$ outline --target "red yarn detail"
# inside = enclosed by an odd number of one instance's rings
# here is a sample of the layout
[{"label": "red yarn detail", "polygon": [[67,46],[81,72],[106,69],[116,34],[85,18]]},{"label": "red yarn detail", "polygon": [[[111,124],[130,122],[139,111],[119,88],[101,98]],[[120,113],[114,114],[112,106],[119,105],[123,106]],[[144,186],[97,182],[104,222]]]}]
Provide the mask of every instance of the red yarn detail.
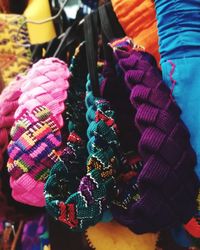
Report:
[{"label": "red yarn detail", "polygon": [[58,221],[59,220],[64,223],[71,227],[72,228],[76,227],[78,223],[78,221],[75,217],[75,209],[74,204],[65,204],[64,202],[60,202],[59,205],[60,216],[58,217]]},{"label": "red yarn detail", "polygon": [[103,120],[108,126],[112,126],[114,122],[115,121],[111,118],[107,116],[99,110],[97,110],[96,113],[95,122],[100,122],[98,121]]},{"label": "red yarn detail", "polygon": [[81,137],[76,134],[75,132],[71,132],[68,137],[68,141],[72,142],[73,143],[81,143],[82,142]]},{"label": "red yarn detail", "polygon": [[127,182],[131,180],[132,178],[137,176],[139,174],[134,171],[131,171],[127,173],[121,175],[120,177],[123,182]]},{"label": "red yarn detail", "polygon": [[198,223],[198,218],[193,217],[188,223],[184,225],[184,227],[188,233],[189,232],[193,237],[197,238],[200,238],[200,219],[199,217],[199,221]]},{"label": "red yarn detail", "polygon": [[170,72],[170,79],[172,84],[170,97],[173,99],[172,94],[173,93],[176,82],[177,81],[173,79],[173,75],[175,70],[175,64],[170,60],[167,61],[171,64],[172,68]]},{"label": "red yarn detail", "polygon": [[132,155],[128,156],[127,154],[127,157],[128,163],[134,164],[138,164],[137,163],[142,161],[141,157],[137,155],[133,157]]},{"label": "red yarn detail", "polygon": [[117,126],[113,118],[111,118],[105,115],[102,111],[98,110],[96,112],[95,118],[95,122],[100,122],[98,121],[103,120],[108,127],[113,127],[113,128],[117,134],[118,133],[119,133]]}]

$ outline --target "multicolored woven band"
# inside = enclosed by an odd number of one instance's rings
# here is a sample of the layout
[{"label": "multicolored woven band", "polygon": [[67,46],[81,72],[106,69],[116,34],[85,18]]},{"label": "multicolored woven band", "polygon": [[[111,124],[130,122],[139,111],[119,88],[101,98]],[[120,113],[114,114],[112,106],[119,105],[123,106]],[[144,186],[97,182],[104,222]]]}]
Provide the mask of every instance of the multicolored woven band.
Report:
[{"label": "multicolored woven band", "polygon": [[85,100],[86,86],[85,88],[86,76],[86,68],[83,64],[83,58],[85,51],[84,46],[82,43],[76,50],[71,62],[70,69],[72,75],[70,79],[70,85],[68,93],[68,97],[65,103],[65,111],[63,112],[64,126],[62,130],[63,146],[63,150],[58,163],[53,166],[45,186],[45,190],[46,208],[49,214],[55,218],[58,219],[60,215],[60,207],[55,204],[64,200],[72,193],[76,192],[80,182],[80,179],[85,175],[86,171],[85,165],[88,155],[86,148],[86,137],[87,124],[85,116],[86,111]]},{"label": "multicolored woven band", "polygon": [[28,173],[31,177],[37,181],[45,181],[47,177],[52,164],[54,164],[57,157],[57,151],[61,145],[61,135],[56,121],[49,110],[45,106],[41,106],[34,109],[32,113],[25,111],[21,118],[17,120],[12,128],[11,133],[12,140],[8,147],[9,159],[7,165],[8,171],[13,178],[16,179],[20,178],[24,173]]},{"label": "multicolored woven band", "polygon": [[[64,223],[71,229],[77,231],[81,231],[96,223],[101,219],[103,212],[110,203],[111,193],[114,183],[114,176],[119,165],[117,157],[119,154],[119,144],[117,136],[117,128],[114,119],[114,112],[112,111],[108,102],[102,99],[94,98],[90,89],[90,81],[87,82],[87,90],[86,105],[88,110],[86,115],[89,126],[87,132],[89,140],[87,146],[89,154],[87,162],[87,173],[81,180],[77,192],[71,194],[65,197],[65,200],[55,196],[52,193],[52,183],[48,180],[45,187],[46,194],[45,194],[47,205],[51,211],[54,211],[53,216],[57,219]],[[66,175],[63,179],[68,179],[66,170]]]},{"label": "multicolored woven band", "polygon": [[12,195],[15,200],[27,204],[40,207],[45,205],[43,191],[45,182],[49,174],[50,168],[58,161],[59,153],[62,141],[61,138],[61,134],[56,120],[49,110],[43,106],[36,107],[31,114],[27,109],[15,123],[11,131],[12,140],[8,146],[8,150],[9,158],[7,164],[8,170],[11,176],[10,179],[10,183],[12,190]]},{"label": "multicolored woven band", "polygon": [[16,110],[14,116],[15,121],[11,131],[11,136],[12,140],[8,147],[9,158],[7,166],[11,176],[10,181],[10,185],[12,189],[12,195],[14,199],[22,203],[35,206],[44,206],[45,203],[43,191],[44,185],[50,169],[58,160],[61,148],[62,141],[60,129],[63,127],[63,122],[62,113],[64,109],[64,102],[67,97],[67,90],[69,86],[68,80],[70,76],[70,73],[66,64],[62,61],[56,58],[49,58],[45,59],[41,59],[31,67],[26,76],[24,76],[22,85],[21,86],[21,94],[18,100],[19,105]]}]

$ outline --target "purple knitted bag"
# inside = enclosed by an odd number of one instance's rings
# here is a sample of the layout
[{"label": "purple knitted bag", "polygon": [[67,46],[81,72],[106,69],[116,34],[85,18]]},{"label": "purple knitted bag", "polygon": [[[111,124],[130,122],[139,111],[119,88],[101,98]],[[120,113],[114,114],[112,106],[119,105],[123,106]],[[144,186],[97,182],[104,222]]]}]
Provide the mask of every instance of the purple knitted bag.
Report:
[{"label": "purple knitted bag", "polygon": [[196,198],[198,193],[199,183],[194,171],[194,167],[196,163],[196,157],[190,143],[190,137],[189,132],[180,118],[181,111],[172,98],[171,92],[162,81],[162,77],[160,72],[156,66],[152,57],[148,54],[134,49],[128,38],[111,44],[116,62],[117,73],[123,75],[124,81],[130,93],[130,100],[136,112],[134,116],[134,121],[136,126],[140,132],[140,137],[138,147],[139,152],[142,158],[144,165],[138,177],[137,182],[139,193],[139,198],[135,201],[132,199],[126,211],[114,208],[113,212],[115,219],[137,233],[153,232],[185,223],[193,216],[196,210]]}]

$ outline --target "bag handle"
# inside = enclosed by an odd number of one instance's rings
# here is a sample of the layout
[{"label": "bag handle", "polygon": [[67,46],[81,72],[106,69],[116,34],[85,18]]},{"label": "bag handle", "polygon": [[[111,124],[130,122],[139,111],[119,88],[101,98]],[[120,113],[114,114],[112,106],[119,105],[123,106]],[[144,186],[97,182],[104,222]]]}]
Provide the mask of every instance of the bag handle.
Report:
[{"label": "bag handle", "polygon": [[85,17],[84,24],[84,33],[86,45],[86,54],[87,60],[88,70],[90,77],[93,95],[96,97],[100,97],[100,91],[98,77],[97,63],[98,39],[98,26],[99,28],[98,22],[99,18],[98,13],[99,12],[95,11]]}]

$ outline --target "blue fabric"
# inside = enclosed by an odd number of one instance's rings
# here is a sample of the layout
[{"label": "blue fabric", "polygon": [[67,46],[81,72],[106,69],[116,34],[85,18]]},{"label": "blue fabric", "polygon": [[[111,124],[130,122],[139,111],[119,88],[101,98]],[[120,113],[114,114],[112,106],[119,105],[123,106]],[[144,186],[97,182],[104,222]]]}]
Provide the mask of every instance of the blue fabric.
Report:
[{"label": "blue fabric", "polygon": [[[184,121],[190,132],[191,139],[191,143],[196,153],[197,157],[197,164],[195,170],[200,180],[200,73],[198,69],[198,66],[200,62],[200,57],[195,57],[193,58],[189,58],[173,59],[169,61],[164,62],[161,64],[163,77],[164,82],[173,90],[173,96],[176,101],[181,109],[182,113],[181,117],[183,121]],[[184,247],[188,247],[192,245],[190,238],[183,228],[180,228],[173,230],[172,234],[176,242],[180,245]],[[174,83],[174,90],[173,87],[173,81]]]},{"label": "blue fabric", "polygon": [[[189,58],[175,59],[165,62],[161,63],[163,78],[164,82],[172,89],[173,81],[175,81],[173,92],[173,96],[181,109],[182,113],[181,117],[184,122],[188,128],[190,132],[191,139],[190,140],[193,147],[196,153],[197,157],[197,164],[195,170],[200,180],[200,73],[199,69],[200,61],[200,57],[196,57],[194,58]],[[172,71],[174,67],[174,72]]]},{"label": "blue fabric", "polygon": [[182,246],[183,247],[188,248],[192,245],[193,245],[191,240],[190,237],[185,230],[182,230],[184,229],[180,226],[181,227],[178,227],[171,232],[173,237],[175,240],[175,241],[177,244]]},{"label": "blue fabric", "polygon": [[157,15],[158,33],[160,38],[159,45],[160,46],[161,62],[170,59],[188,57],[196,57],[200,56],[200,19],[200,1],[198,0],[155,0],[156,14]]},{"label": "blue fabric", "polygon": [[[200,73],[199,69],[200,57],[200,0],[155,0],[155,4],[159,38],[159,49],[161,56],[161,64],[163,79],[168,86],[172,89],[174,98],[182,111],[182,118],[189,130],[191,135],[191,143],[197,155],[197,164],[195,170],[200,180]],[[175,239],[180,245],[188,247],[192,243],[189,236],[182,227],[181,227],[172,231],[172,233]]]},{"label": "blue fabric", "polygon": [[113,216],[110,210],[111,209],[107,209],[103,214],[101,221],[102,222],[109,222],[113,220]]}]

